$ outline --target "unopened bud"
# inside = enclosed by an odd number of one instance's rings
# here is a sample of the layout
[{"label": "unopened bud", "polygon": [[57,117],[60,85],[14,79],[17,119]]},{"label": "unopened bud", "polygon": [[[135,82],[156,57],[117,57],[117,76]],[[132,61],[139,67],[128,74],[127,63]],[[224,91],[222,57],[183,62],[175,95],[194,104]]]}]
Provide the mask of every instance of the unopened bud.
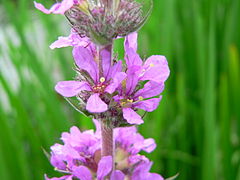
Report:
[{"label": "unopened bud", "polygon": [[145,23],[147,19],[150,14],[152,7],[152,0],[104,0],[92,1],[94,0],[81,0],[78,5],[77,3],[71,8],[65,14],[68,20],[69,20],[73,27],[80,35],[89,37],[92,41],[96,43],[101,45],[105,45],[111,43],[113,39],[119,36],[123,37],[133,32],[138,30]]}]

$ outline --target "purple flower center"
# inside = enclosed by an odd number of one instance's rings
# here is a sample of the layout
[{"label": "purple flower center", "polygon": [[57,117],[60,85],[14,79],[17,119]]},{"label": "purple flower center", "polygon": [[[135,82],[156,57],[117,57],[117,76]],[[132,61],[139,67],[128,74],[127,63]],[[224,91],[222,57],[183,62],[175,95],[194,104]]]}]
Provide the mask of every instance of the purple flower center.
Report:
[{"label": "purple flower center", "polygon": [[100,83],[96,84],[97,85],[92,86],[92,91],[95,93],[103,94],[106,88],[109,84],[110,83],[106,82],[104,77],[101,77],[100,79]]},{"label": "purple flower center", "polygon": [[100,94],[104,93],[105,89],[107,86],[108,85],[103,84],[99,84],[94,86],[93,85],[92,89],[94,93],[100,93]]}]

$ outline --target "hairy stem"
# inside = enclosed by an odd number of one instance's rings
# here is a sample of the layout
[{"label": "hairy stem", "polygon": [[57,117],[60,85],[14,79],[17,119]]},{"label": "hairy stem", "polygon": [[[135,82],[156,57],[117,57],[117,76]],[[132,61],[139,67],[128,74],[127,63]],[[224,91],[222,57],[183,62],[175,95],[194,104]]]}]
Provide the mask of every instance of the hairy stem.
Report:
[{"label": "hairy stem", "polygon": [[113,132],[113,128],[105,123],[104,121],[101,121],[101,127],[102,143],[102,149],[101,154],[102,158],[104,156],[112,156],[114,160],[114,147]]}]

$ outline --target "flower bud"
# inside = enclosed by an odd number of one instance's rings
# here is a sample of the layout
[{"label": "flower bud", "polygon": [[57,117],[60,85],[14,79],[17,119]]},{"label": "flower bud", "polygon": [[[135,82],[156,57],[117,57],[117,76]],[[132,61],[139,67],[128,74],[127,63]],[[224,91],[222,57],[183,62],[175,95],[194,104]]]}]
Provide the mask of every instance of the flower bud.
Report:
[{"label": "flower bud", "polygon": [[94,0],[82,0],[77,3],[75,3],[65,14],[67,18],[70,22],[73,28],[82,36],[86,36],[90,38],[94,43],[101,45],[106,45],[112,42],[112,39],[116,38],[119,36],[123,37],[133,32],[138,30],[146,21],[151,12],[152,6],[152,0],[145,1],[141,0]]}]

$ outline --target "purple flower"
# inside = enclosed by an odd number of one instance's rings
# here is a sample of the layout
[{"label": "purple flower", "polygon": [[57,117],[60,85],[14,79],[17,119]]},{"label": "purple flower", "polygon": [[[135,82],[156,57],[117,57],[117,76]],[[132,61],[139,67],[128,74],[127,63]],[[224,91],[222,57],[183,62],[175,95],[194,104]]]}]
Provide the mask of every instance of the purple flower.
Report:
[{"label": "purple flower", "polygon": [[[70,130],[70,133],[62,133],[61,139],[64,143],[64,145],[56,144],[51,147],[51,160],[50,158],[51,163],[58,171],[69,174],[58,179],[69,179],[76,178],[88,180],[92,180],[92,172],[98,172],[98,177],[104,178],[111,170],[111,157],[105,157],[100,160],[100,146],[101,142],[99,134],[91,130],[81,132],[77,127],[73,126]],[[106,166],[110,167],[108,170],[104,171],[106,174],[102,173]],[[46,179],[50,179],[47,176]]]},{"label": "purple flower", "polygon": [[[110,61],[111,61],[110,55],[108,51],[103,50],[99,57],[93,50],[92,52],[88,49],[80,46],[73,49],[73,54],[75,62],[79,69],[84,71],[88,73],[89,77],[87,80],[77,81],[64,81],[58,82],[56,86],[55,85],[55,90],[60,94],[65,97],[69,97],[76,96],[81,92],[86,91],[90,93],[90,95],[86,103],[86,108],[89,112],[96,113],[107,111],[108,105],[100,98],[107,93],[112,94],[119,85],[124,78],[125,80],[126,74],[123,72],[121,72],[122,68],[121,60],[112,66]],[[101,58],[102,72],[101,72],[96,61],[100,61],[99,58]]]},{"label": "purple flower", "polygon": [[[142,59],[140,57],[137,53],[137,33],[135,32],[126,37],[124,45],[125,49],[125,58],[128,69],[134,69],[135,74],[138,78],[138,80],[143,80],[141,81],[147,80],[156,81],[154,82],[163,83],[167,79],[170,73],[170,72],[167,61],[165,57],[160,55],[155,55],[151,56],[146,60],[144,64],[143,63]],[[133,70],[129,70],[132,71],[134,71]]]},{"label": "purple flower", "polygon": [[150,112],[156,109],[157,108],[162,97],[162,96],[154,98],[151,97],[158,96],[162,92],[164,88],[164,84],[162,83],[157,83],[153,81],[150,81],[145,84],[143,88],[137,91],[135,91],[138,82],[136,74],[130,74],[128,70],[127,76],[126,85],[125,87],[121,87],[119,95],[116,95],[114,98],[116,102],[118,102],[122,109],[124,119],[126,119],[128,123],[133,124],[139,124],[143,123],[143,121],[140,115],[139,115],[134,111],[137,109],[142,109],[146,111]]},{"label": "purple flower", "polygon": [[75,4],[76,4],[80,3],[76,0],[63,0],[63,1],[59,3],[60,2],[55,3],[49,10],[45,8],[42,4],[35,2],[34,3],[35,7],[41,11],[46,14],[52,14],[50,13],[57,14],[63,14],[68,10]]},{"label": "purple flower", "polygon": [[100,148],[101,141],[100,134],[101,134],[98,121],[94,120],[97,129],[95,133],[91,130],[81,132],[78,128],[74,126],[70,129],[70,133],[62,133],[61,140],[65,143],[62,145],[60,144],[56,144],[51,147],[51,164],[56,168],[54,169],[65,174],[59,178],[49,178],[45,175],[45,179],[50,180],[60,180],[65,179],[70,180],[74,179],[88,180],[97,179],[102,180],[104,177],[109,176],[111,180],[122,180],[125,178],[134,179],[145,180],[145,176],[150,180],[150,177],[162,177],[157,174],[149,173],[149,170],[152,164],[146,157],[138,154],[142,150],[143,150],[149,153],[155,149],[156,145],[153,139],[144,139],[137,131],[135,127],[121,128],[116,128],[114,131],[114,138],[116,146],[115,157],[114,161],[116,165],[113,172],[109,174],[112,170],[112,162],[113,160],[111,156],[105,156],[101,158],[101,146]]},{"label": "purple flower", "polygon": [[[142,60],[137,53],[137,33],[133,33],[126,37],[125,42],[125,56],[127,67],[127,77],[124,83],[118,88],[119,94],[114,97],[115,100],[119,105],[122,109],[123,114],[123,118],[127,120],[128,123],[133,124],[139,124],[144,123],[140,115],[136,113],[136,109],[142,109],[149,112],[155,110],[158,106],[162,96],[159,96],[162,92],[164,88],[164,83],[169,75],[169,71],[168,64],[164,56],[155,55],[148,58],[144,64]],[[139,87],[142,81],[148,81],[141,90]]]}]

